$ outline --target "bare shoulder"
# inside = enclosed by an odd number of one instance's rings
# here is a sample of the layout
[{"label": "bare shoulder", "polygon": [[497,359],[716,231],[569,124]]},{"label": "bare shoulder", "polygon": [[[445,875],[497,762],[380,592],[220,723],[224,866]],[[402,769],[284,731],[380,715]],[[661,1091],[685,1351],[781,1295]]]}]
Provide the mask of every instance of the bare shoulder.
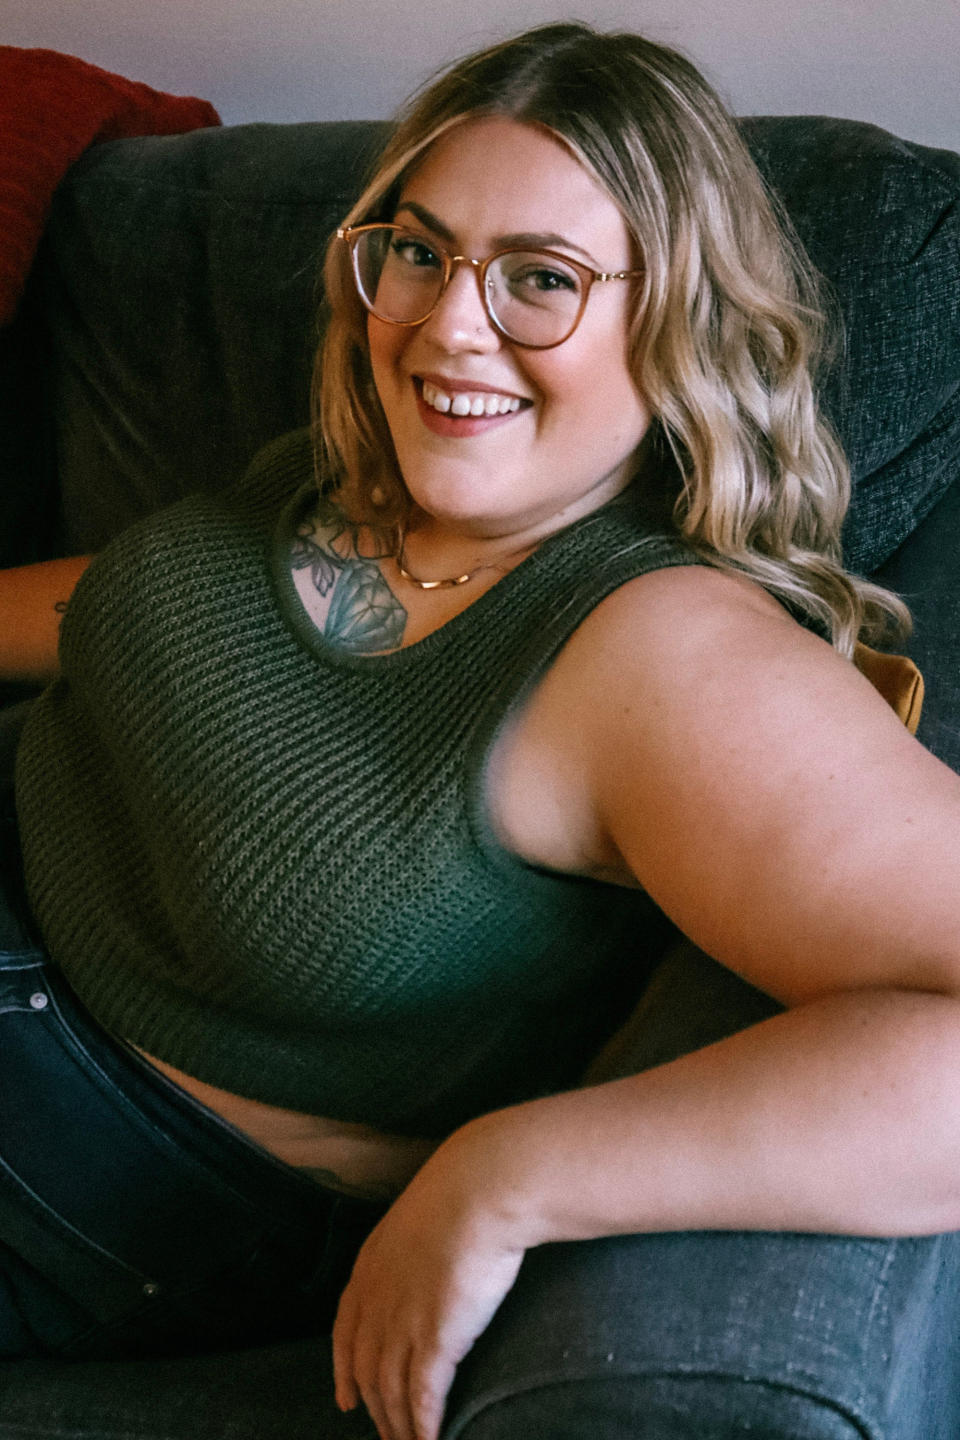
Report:
[{"label": "bare shoulder", "polygon": [[707,565],[691,564],[659,569],[620,586],[598,606],[578,632],[583,640],[597,647],[600,656],[611,646],[625,645],[634,657],[654,660],[658,654],[669,655],[713,646],[719,640],[732,645],[740,639],[756,644],[765,631],[778,645],[807,634],[773,597],[749,579],[726,573]]},{"label": "bare shoulder", "polygon": [[919,745],[855,667],[795,622],[776,601],[750,582],[702,567],[683,567],[649,574],[620,588],[580,627],[558,664],[556,680],[585,719],[582,757],[601,830],[625,867],[704,949],[788,1003],[852,983],[911,984],[932,988],[960,982],[960,780]]},{"label": "bare shoulder", "polygon": [[818,675],[817,689],[852,690],[872,705],[872,689],[830,646],[800,626],[775,599],[751,581],[700,564],[660,569],[619,587],[599,605],[575,632],[554,669],[554,685],[571,701],[592,696],[590,729],[604,745],[614,739],[629,746],[687,744],[700,726],[705,736],[725,728],[734,716],[756,715],[761,701],[793,711],[797,700],[810,697],[811,676]]},{"label": "bare shoulder", "polygon": [[608,726],[630,730],[628,718],[641,705],[649,721],[642,734],[667,741],[677,725],[688,735],[702,728],[705,734],[726,727],[735,716],[755,721],[755,734],[765,732],[777,711],[784,716],[796,741],[804,717],[850,725],[861,736],[864,723],[877,725],[893,743],[910,740],[897,719],[858,670],[823,640],[799,624],[774,598],[752,581],[705,566],[685,566],[659,570],[623,585],[598,606],[574,637],[567,659],[605,698],[602,712]]}]

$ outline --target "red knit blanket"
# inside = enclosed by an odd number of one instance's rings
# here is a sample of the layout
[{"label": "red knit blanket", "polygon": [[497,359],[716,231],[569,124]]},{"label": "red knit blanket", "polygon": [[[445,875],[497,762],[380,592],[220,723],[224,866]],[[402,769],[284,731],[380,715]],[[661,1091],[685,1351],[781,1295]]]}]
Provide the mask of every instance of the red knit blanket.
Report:
[{"label": "red knit blanket", "polygon": [[131,136],[174,134],[221,123],[211,104],[195,98],[173,96],[110,73],[77,58],[47,50],[0,46],[0,326],[13,317],[44,226],[53,194],[70,165],[94,142]]}]

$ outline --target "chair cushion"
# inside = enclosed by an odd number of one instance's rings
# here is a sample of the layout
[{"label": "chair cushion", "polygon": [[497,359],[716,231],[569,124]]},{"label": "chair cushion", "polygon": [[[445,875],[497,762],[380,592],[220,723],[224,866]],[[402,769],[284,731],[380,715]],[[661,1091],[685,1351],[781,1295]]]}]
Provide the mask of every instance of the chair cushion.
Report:
[{"label": "chair cushion", "polygon": [[213,1440],[376,1440],[376,1431],[363,1410],[342,1414],[334,1408],[329,1340],[315,1338],[255,1349],[192,1357],[82,1362],[39,1359],[0,1363],[0,1434],[7,1440]]},{"label": "chair cushion", "polygon": [[960,480],[952,486],[907,541],[877,572],[876,580],[902,594],[912,610],[915,628],[908,649],[924,678],[923,708],[916,733],[919,740],[944,762],[960,773],[960,583]]},{"label": "chair cushion", "polygon": [[234,479],[264,442],[307,421],[312,358],[317,339],[317,270],[326,240],[359,184],[365,150],[383,130],[375,126],[333,124],[304,126],[251,125],[166,138],[114,142],[91,150],[61,190],[51,219],[44,265],[44,300],[52,346],[51,371],[64,520],[63,548],[68,551],[98,549],[117,529],[173,498]]},{"label": "chair cushion", "polygon": [[870,573],[896,549],[960,473],[960,156],[903,142],[871,124],[822,117],[760,117],[743,121],[743,130],[759,164],[790,217],[815,266],[828,278],[844,325],[845,350],[826,378],[822,398],[851,459],[855,489],[845,533],[846,563],[862,573]]}]

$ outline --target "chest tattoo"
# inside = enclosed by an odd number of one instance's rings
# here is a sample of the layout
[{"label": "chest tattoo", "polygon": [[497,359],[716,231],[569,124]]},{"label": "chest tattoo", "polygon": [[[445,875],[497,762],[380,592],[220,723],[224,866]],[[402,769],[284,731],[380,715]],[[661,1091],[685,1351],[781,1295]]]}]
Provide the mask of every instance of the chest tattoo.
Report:
[{"label": "chest tattoo", "polygon": [[352,653],[369,654],[396,649],[401,645],[407,619],[407,612],[392,591],[381,573],[377,559],[391,552],[385,547],[368,556],[359,552],[357,530],[332,513],[322,513],[315,522],[300,527],[293,541],[291,557],[293,570],[308,570],[311,583],[319,596],[328,600],[322,631],[324,637]]}]

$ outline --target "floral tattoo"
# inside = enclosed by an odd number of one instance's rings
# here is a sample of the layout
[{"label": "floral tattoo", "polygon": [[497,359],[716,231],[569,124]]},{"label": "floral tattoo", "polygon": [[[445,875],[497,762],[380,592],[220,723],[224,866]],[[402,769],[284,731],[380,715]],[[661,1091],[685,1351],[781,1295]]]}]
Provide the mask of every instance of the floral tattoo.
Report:
[{"label": "floral tattoo", "polygon": [[322,633],[343,648],[357,654],[371,654],[399,648],[408,615],[381,574],[377,560],[392,552],[385,546],[368,555],[359,553],[357,527],[348,524],[331,505],[316,516],[316,526],[323,529],[323,539],[318,541],[314,525],[300,526],[292,546],[292,565],[295,570],[309,569],[311,582],[320,597],[331,597]]}]

